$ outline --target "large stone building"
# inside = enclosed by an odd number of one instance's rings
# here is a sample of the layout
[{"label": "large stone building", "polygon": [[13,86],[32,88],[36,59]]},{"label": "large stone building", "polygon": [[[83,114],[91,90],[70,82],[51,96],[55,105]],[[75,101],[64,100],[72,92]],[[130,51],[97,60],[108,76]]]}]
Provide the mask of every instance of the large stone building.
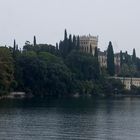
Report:
[{"label": "large stone building", "polygon": [[125,87],[125,89],[130,90],[132,85],[138,87],[140,87],[140,78],[135,78],[121,77],[113,77],[113,78],[121,80],[122,84],[123,83]]},{"label": "large stone building", "polygon": [[[94,36],[88,35],[90,36],[81,36],[79,37],[80,49],[84,52],[90,53],[94,55],[95,53],[95,48],[99,49],[98,50],[98,59],[101,67],[107,68],[107,51],[102,52],[98,47],[98,36]],[[120,71],[120,53],[115,53],[114,56],[115,72],[117,75]]]},{"label": "large stone building", "polygon": [[121,68],[121,64],[120,53],[115,53],[114,55],[114,59],[115,69],[115,73],[118,74],[120,73]]},{"label": "large stone building", "polygon": [[98,49],[98,36],[94,36],[88,35],[90,36],[81,36],[79,37],[80,45],[81,50],[88,53],[92,53],[94,56],[96,46]]},{"label": "large stone building", "polygon": [[98,52],[98,59],[101,67],[107,68],[107,51],[101,52],[99,49]]},{"label": "large stone building", "polygon": [[[98,52],[98,59],[101,67],[107,68],[107,51],[101,52],[99,49]],[[120,71],[120,53],[115,53],[114,56],[115,72],[117,75]]]}]

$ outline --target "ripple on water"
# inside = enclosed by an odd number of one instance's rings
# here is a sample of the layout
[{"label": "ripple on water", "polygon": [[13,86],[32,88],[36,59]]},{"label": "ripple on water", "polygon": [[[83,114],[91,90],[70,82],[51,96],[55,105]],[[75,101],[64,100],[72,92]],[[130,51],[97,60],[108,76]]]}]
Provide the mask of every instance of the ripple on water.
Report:
[{"label": "ripple on water", "polygon": [[13,102],[10,107],[10,105],[4,105],[5,103],[0,107],[0,140],[94,140],[92,139],[99,140],[139,140],[140,136],[139,129],[140,131],[140,99],[127,100],[121,99],[123,100],[111,100],[113,101],[105,100],[100,100],[96,101],[89,99],[83,100],[75,100],[77,99],[69,100],[55,100],[47,102],[48,101],[40,102],[36,102],[30,101],[29,107],[27,103],[25,106],[22,100],[17,106],[16,102],[13,106]]}]

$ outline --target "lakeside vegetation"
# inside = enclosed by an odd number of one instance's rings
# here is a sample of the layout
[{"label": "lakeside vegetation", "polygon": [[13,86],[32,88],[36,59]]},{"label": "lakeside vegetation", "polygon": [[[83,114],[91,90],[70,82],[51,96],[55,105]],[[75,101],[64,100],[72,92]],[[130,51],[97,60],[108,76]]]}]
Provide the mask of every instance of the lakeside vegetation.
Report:
[{"label": "lakeside vegetation", "polygon": [[[0,47],[0,96],[10,93],[12,91],[24,91],[28,95],[32,94],[37,97],[56,96],[72,96],[76,94],[83,95],[88,95],[95,96],[93,95],[105,96],[109,96],[116,92],[116,88],[118,93],[122,93],[126,92],[123,85],[120,80],[108,79],[108,76],[115,76],[114,57],[114,53],[112,43],[110,42],[107,50],[108,54],[107,65],[108,65],[107,69],[101,69],[98,60],[98,51],[96,47],[94,56],[88,53],[84,53],[80,48],[79,41],[79,37],[69,35],[69,38],[65,29],[64,35],[64,40],[55,46],[46,44],[38,44],[34,35],[33,45],[28,41],[24,44],[22,52],[18,47],[15,40],[13,47]],[[134,49],[132,57],[126,53],[121,53],[121,71],[119,76],[140,77],[140,59],[136,57],[136,53]],[[137,94],[140,90],[139,88],[133,87],[132,90]]]}]

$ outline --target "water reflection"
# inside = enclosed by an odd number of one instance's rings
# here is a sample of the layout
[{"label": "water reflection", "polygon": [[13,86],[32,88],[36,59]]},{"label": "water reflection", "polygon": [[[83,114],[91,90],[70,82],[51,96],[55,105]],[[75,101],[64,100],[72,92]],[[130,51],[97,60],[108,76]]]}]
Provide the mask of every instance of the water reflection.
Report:
[{"label": "water reflection", "polygon": [[80,98],[82,99],[60,99],[38,100],[23,100],[15,101],[17,100],[1,101],[0,104],[0,139],[9,140],[54,140],[91,140],[95,139],[100,140],[125,140],[123,139],[132,140],[138,140],[140,136],[139,132],[140,128],[140,99],[132,99],[128,98],[122,99],[110,99],[112,100],[102,99],[86,99]]}]

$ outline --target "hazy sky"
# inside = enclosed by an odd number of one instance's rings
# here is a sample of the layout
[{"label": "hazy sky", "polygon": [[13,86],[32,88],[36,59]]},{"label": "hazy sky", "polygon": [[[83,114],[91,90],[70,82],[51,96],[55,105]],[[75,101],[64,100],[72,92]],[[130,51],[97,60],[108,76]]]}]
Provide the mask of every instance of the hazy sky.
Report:
[{"label": "hazy sky", "polygon": [[87,34],[95,35],[99,35],[99,46],[102,50],[106,49],[109,41],[113,41],[114,50],[117,51],[121,50],[126,50],[130,53],[132,53],[132,49],[136,47],[137,55],[140,55],[140,0],[0,0],[0,45],[13,45],[13,39],[15,38],[20,47],[24,44],[27,39],[32,42],[34,34],[36,35],[38,43],[43,43],[54,44],[63,38],[63,34],[65,27],[68,33],[71,33],[77,35],[89,35]]}]

